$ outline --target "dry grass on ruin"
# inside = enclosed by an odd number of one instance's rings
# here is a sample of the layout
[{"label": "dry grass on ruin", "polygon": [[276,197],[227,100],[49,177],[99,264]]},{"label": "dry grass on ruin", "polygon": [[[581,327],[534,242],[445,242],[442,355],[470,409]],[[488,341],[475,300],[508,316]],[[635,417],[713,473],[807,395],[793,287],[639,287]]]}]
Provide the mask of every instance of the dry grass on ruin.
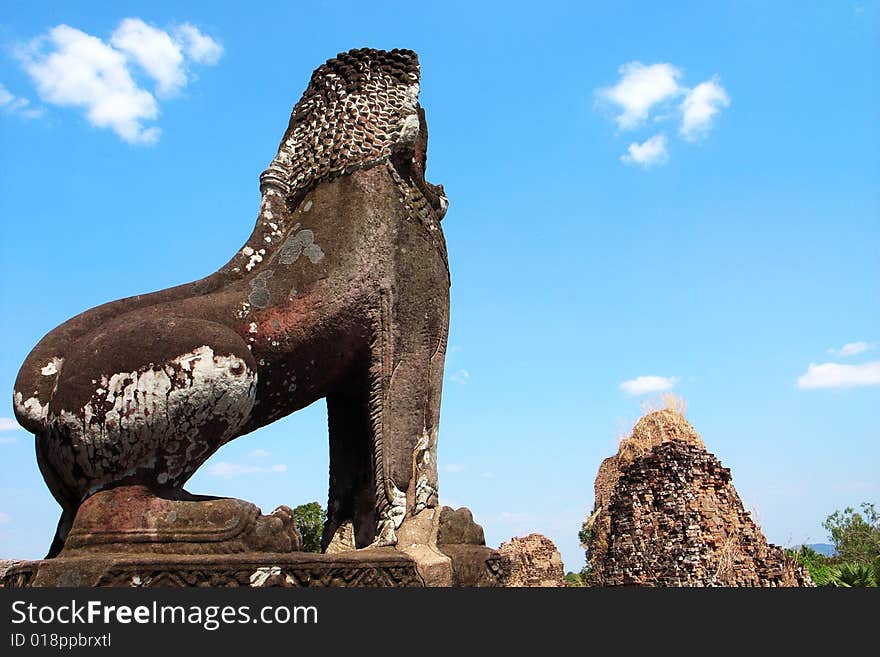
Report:
[{"label": "dry grass on ruin", "polygon": [[687,403],[684,398],[669,392],[660,394],[659,400],[644,400],[640,405],[643,414],[649,414],[656,411],[667,410],[675,412],[685,417],[687,413]]},{"label": "dry grass on ruin", "polygon": [[685,418],[686,406],[685,400],[670,393],[661,396],[662,408],[651,409],[636,423],[630,436],[621,440],[618,455],[624,463],[629,463],[663,443],[675,440],[705,447],[704,443],[694,428]]},{"label": "dry grass on ruin", "polygon": [[715,580],[722,585],[729,585],[729,583],[734,581],[735,571],[735,565],[741,553],[741,548],[738,536],[728,536],[725,541],[717,552],[718,564],[715,574]]}]

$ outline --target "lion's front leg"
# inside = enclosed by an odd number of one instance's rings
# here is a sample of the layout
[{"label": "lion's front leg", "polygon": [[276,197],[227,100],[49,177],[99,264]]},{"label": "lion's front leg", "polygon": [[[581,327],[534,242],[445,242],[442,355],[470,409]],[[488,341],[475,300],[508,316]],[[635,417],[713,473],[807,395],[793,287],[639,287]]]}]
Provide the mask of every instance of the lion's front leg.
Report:
[{"label": "lion's front leg", "polygon": [[374,344],[372,376],[375,385],[371,399],[371,409],[377,448],[377,518],[376,545],[396,545],[402,524],[411,528],[406,532],[407,542],[429,545],[436,544],[436,524],[433,513],[428,514],[431,518],[423,517],[425,509],[434,509],[438,503],[437,441],[448,318],[448,301],[440,298],[438,304],[425,306],[415,319],[415,327],[392,323],[393,328],[380,332],[380,338]]},{"label": "lion's front leg", "polygon": [[429,360],[427,398],[427,409],[424,433],[416,445],[414,456],[415,502],[413,513],[417,514],[424,509],[436,507],[438,503],[438,477],[437,442],[439,427],[441,398],[447,340],[447,328],[444,324],[436,349]]},{"label": "lion's front leg", "polygon": [[[397,531],[407,517],[416,511],[417,460],[420,474],[435,457],[430,445],[436,445],[436,440],[431,441],[427,415],[428,361],[423,354],[407,353],[394,363],[381,404],[381,442],[382,479],[379,494],[376,545],[395,545],[397,541]],[[426,490],[427,481],[422,475],[424,483],[421,490]],[[433,476],[434,485],[436,489],[436,476]]]}]

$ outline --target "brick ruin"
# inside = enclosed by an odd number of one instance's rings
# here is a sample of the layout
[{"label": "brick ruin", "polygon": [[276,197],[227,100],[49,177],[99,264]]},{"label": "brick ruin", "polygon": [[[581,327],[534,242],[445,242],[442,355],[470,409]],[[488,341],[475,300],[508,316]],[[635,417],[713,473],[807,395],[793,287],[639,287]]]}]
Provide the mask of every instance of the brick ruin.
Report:
[{"label": "brick ruin", "polygon": [[618,454],[602,461],[595,485],[595,508],[586,525],[593,584],[605,586],[635,585],[650,586],[812,586],[809,575],[779,547],[769,544],[743,504],[732,483],[730,470],[706,449],[699,435],[680,413],[667,409],[647,414],[638,422],[630,436],[622,441]]},{"label": "brick ruin", "polygon": [[566,587],[561,556],[554,543],[546,537],[536,532],[524,537],[515,537],[501,544],[498,550],[509,569],[505,586],[510,587]]}]

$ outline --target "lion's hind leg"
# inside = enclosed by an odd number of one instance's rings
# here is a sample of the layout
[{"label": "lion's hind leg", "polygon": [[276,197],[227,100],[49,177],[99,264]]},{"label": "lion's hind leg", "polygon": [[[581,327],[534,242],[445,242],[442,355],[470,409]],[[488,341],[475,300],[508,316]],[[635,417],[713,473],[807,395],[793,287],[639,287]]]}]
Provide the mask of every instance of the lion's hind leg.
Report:
[{"label": "lion's hind leg", "polygon": [[123,484],[143,484],[157,490],[180,488],[202,463],[223,444],[235,436],[248,417],[254,403],[257,377],[256,364],[241,336],[224,326],[204,320],[175,318],[125,318],[86,337],[65,362],[47,413],[46,431],[37,450],[40,467],[57,497],[75,507],[95,492]]}]

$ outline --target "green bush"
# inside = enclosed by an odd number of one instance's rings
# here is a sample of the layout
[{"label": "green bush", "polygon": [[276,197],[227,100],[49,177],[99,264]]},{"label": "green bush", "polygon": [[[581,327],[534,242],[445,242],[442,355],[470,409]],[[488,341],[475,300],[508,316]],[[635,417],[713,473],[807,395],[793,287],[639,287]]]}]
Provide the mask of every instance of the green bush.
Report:
[{"label": "green bush", "polygon": [[865,502],[861,506],[862,512],[860,513],[849,507],[842,511],[836,511],[827,518],[823,525],[835,547],[836,553],[834,557],[826,557],[805,546],[792,554],[808,569],[814,583],[818,586],[841,587],[880,587],[880,517],[873,504]]},{"label": "green bush", "polygon": [[837,586],[848,587],[876,587],[877,583],[874,576],[874,568],[869,564],[851,562],[847,562],[840,565],[837,577]]},{"label": "green bush", "polygon": [[568,572],[565,576],[566,585],[569,587],[582,587],[586,586],[586,585],[581,577],[580,573]]}]

